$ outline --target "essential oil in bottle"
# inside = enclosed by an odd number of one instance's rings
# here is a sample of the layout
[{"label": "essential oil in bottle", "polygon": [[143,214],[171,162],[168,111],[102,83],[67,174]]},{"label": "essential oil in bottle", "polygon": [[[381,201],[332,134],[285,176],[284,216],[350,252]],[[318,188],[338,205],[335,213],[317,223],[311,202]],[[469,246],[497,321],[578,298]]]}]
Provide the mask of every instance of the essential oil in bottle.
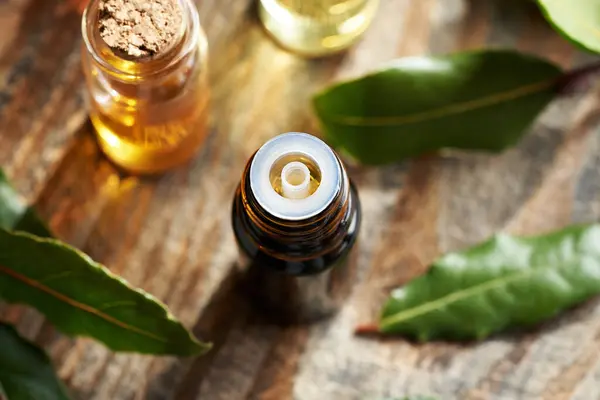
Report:
[{"label": "essential oil in bottle", "polygon": [[87,84],[90,115],[101,149],[116,164],[133,173],[158,173],[186,162],[196,153],[205,140],[209,97],[207,77],[207,41],[200,25],[198,14],[193,0],[164,0],[152,2],[133,2],[126,0],[91,0],[83,16],[82,29],[84,44],[82,59]]},{"label": "essential oil in bottle", "polygon": [[347,48],[360,38],[372,21],[378,7],[379,0],[259,0],[259,16],[268,33],[281,45],[289,50],[307,56],[322,56],[340,51]]},{"label": "essential oil in bottle", "polygon": [[232,218],[233,229],[240,252],[240,266],[244,285],[254,301],[272,317],[280,322],[308,322],[328,316],[336,311],[349,293],[354,280],[355,265],[352,250],[357,239],[361,220],[360,204],[356,190],[348,177],[341,161],[331,148],[316,137],[302,133],[285,133],[267,142],[251,157],[244,171],[233,201]]}]

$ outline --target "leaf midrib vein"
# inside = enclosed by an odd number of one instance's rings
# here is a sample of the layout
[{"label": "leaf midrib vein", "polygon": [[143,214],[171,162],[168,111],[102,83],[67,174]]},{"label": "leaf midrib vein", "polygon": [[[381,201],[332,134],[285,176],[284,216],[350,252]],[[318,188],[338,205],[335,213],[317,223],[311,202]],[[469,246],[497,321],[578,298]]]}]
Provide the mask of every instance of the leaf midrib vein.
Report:
[{"label": "leaf midrib vein", "polygon": [[[443,306],[447,306],[451,304],[467,298],[475,296],[490,290],[496,289],[511,282],[530,275],[534,275],[540,272],[546,271],[546,269],[539,267],[529,267],[528,269],[490,280],[481,284],[470,287],[466,289],[451,293],[435,300],[428,302],[412,308],[403,310],[397,313],[382,319],[380,323],[380,330],[384,330],[386,327],[406,321],[428,313],[438,309]],[[563,266],[559,266],[555,269],[559,269]]]},{"label": "leaf midrib vein", "polygon": [[467,101],[461,103],[448,105],[435,109],[404,116],[378,117],[365,118],[342,115],[334,115],[329,118],[335,123],[352,126],[384,126],[388,125],[399,126],[417,123],[453,115],[495,105],[529,95],[550,87],[556,83],[556,78],[553,78],[503,92],[490,96]]},{"label": "leaf midrib vein", "polygon": [[124,329],[147,337],[163,343],[168,343],[167,339],[128,324],[117,319],[90,306],[72,299],[61,293],[36,281],[14,271],[1,265],[0,266],[0,272],[20,281],[29,286],[33,287],[42,291],[73,307],[85,312],[92,314],[110,323],[118,326]]}]

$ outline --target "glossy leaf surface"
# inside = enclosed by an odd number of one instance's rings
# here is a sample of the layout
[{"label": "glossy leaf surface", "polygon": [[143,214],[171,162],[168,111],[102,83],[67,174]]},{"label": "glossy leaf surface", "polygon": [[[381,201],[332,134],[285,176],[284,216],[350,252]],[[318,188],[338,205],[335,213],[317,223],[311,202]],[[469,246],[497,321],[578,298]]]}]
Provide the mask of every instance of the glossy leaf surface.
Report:
[{"label": "glossy leaf surface", "polygon": [[558,67],[544,60],[515,52],[490,50],[435,57],[410,57],[397,60],[380,70],[360,78],[335,85],[318,94],[314,99],[314,106],[324,129],[324,135],[334,147],[339,147],[361,162],[368,164],[382,164],[444,148],[452,148],[500,151],[516,143],[539,113],[554,98],[556,82],[562,73]]},{"label": "glossy leaf surface", "polygon": [[11,400],[67,400],[68,396],[65,389],[55,373],[48,357],[42,350],[19,335],[14,328],[6,324],[0,323],[0,399],[2,395]]},{"label": "glossy leaf surface", "polygon": [[198,354],[207,350],[209,346],[198,342],[168,311],[165,306],[143,291],[134,289],[123,280],[79,251],[55,240],[38,238],[25,233],[11,232],[0,229],[0,296],[10,302],[27,304],[39,310],[59,329],[66,334],[91,337],[102,342],[112,350],[185,356]]},{"label": "glossy leaf surface", "polygon": [[573,2],[562,0],[537,0],[540,7],[546,18],[562,36],[579,46],[595,53],[600,53],[600,3],[596,0],[580,0]]},{"label": "glossy leaf surface", "polygon": [[541,236],[522,238],[501,234],[482,244],[466,251],[447,254],[434,263],[426,274],[393,291],[381,315],[379,330],[384,333],[404,335],[424,341],[432,339],[482,339],[493,333],[512,327],[530,326],[544,321],[600,292],[600,225],[576,226]]},{"label": "glossy leaf surface", "polygon": [[10,184],[5,174],[0,169],[0,227],[9,230],[16,230],[28,232],[43,237],[50,237],[51,233],[43,222],[39,219],[34,210],[26,205]]}]

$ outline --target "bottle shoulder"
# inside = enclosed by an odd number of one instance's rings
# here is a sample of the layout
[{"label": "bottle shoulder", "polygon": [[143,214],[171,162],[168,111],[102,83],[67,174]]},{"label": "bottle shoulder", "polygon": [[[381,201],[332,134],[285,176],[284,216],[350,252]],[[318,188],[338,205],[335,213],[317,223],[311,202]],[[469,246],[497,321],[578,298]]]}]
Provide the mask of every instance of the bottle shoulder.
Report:
[{"label": "bottle shoulder", "polygon": [[232,207],[232,225],[235,238],[246,264],[260,265],[260,267],[294,275],[307,275],[319,273],[332,268],[341,261],[345,259],[354,246],[358,238],[362,219],[360,203],[355,186],[351,184],[347,210],[343,218],[336,221],[336,226],[328,227],[328,236],[307,241],[297,241],[264,235],[253,226],[244,208],[241,192],[239,188],[234,196]]}]

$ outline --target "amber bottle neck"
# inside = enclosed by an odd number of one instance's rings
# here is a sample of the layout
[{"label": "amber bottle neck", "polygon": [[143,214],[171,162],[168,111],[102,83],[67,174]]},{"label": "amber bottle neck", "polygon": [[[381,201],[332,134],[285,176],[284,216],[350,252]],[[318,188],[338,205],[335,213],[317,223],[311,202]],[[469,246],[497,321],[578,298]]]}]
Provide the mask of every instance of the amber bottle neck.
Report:
[{"label": "amber bottle neck", "polygon": [[258,203],[250,183],[249,174],[253,156],[248,163],[243,174],[239,190],[241,199],[243,218],[246,232],[261,248],[265,252],[279,258],[286,257],[297,258],[316,257],[333,250],[342,243],[346,234],[347,223],[352,214],[351,191],[350,182],[343,168],[340,188],[332,200],[322,212],[317,215],[305,219],[293,220],[286,220],[273,216]]}]

